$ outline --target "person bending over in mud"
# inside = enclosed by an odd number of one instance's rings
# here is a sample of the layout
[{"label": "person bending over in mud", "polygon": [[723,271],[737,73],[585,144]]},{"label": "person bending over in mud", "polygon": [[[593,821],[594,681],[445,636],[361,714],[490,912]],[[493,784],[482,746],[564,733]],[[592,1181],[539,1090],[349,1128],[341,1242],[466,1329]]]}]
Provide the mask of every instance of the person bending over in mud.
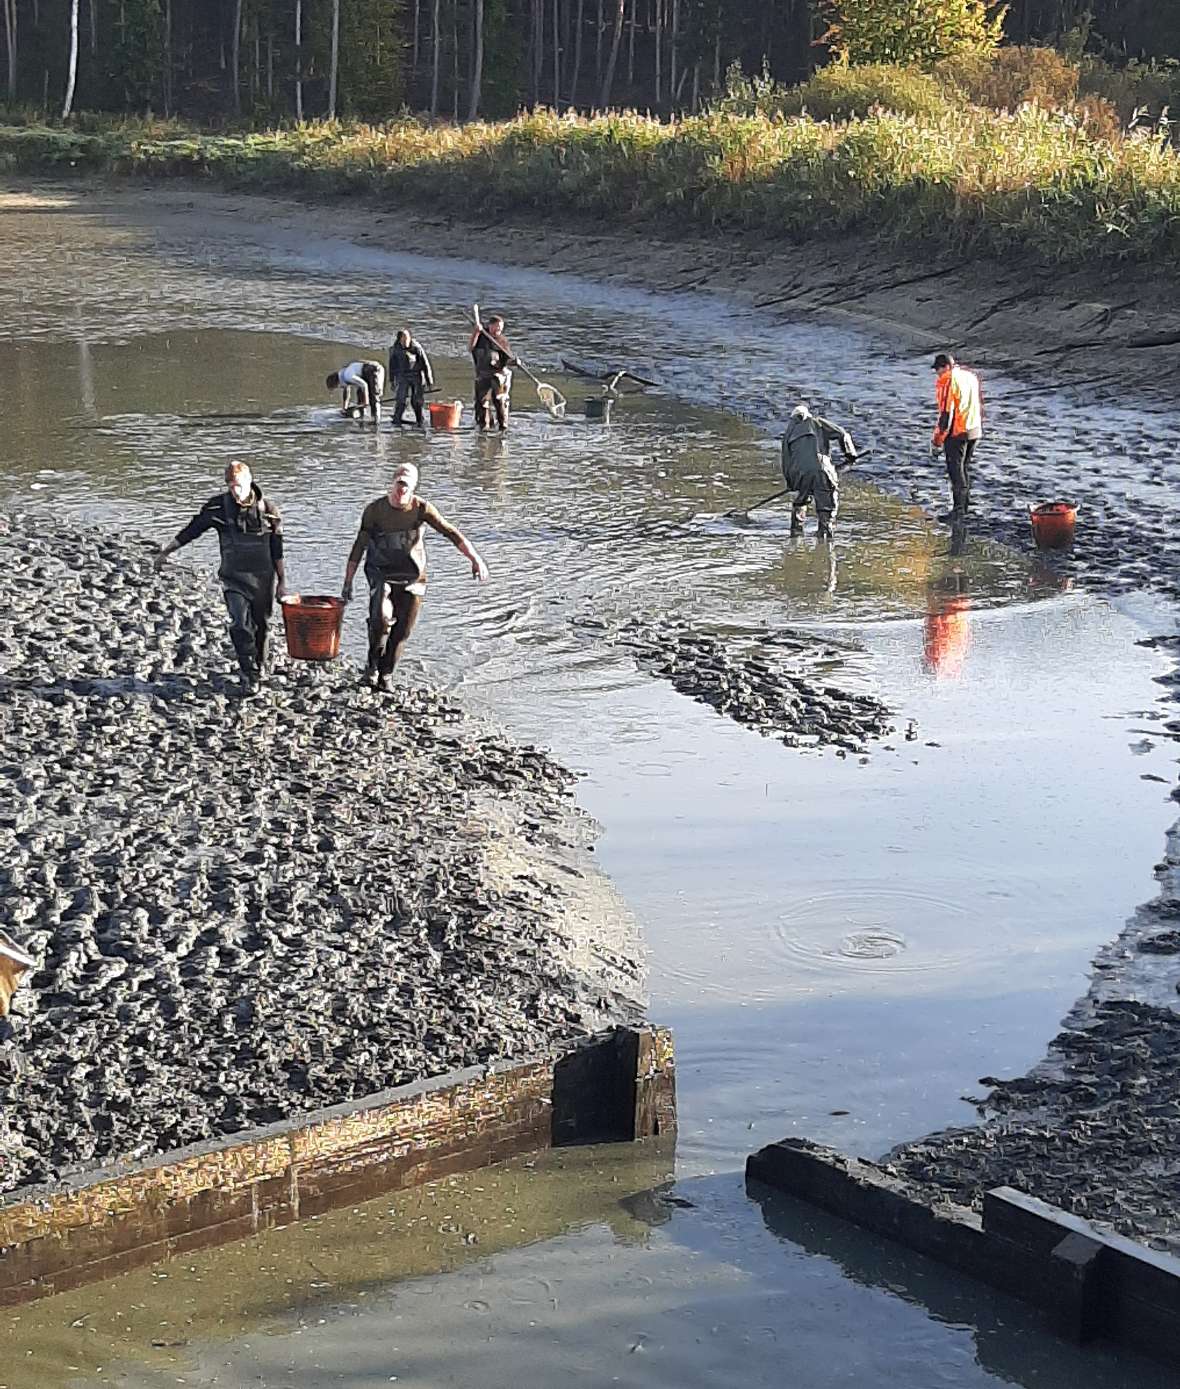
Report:
[{"label": "person bending over in mud", "polygon": [[499,432],[507,431],[512,376],[511,367],[518,364],[504,335],[504,320],[498,315],[492,315],[484,325],[480,320],[479,307],[476,303],[472,308],[475,325],[469,344],[475,370],[475,415],[478,429],[491,430],[493,412]]},{"label": "person bending over in mud", "polygon": [[216,531],[220,552],[219,576],[230,620],[230,634],[241,673],[244,693],[253,693],[265,678],[270,620],[275,596],[282,597],[285,591],[282,524],[279,511],[254,482],[250,468],[244,462],[231,462],[224,471],[228,489],[210,499],[201,509],[154,558],[155,569],[160,570],[168,556],[212,528]]},{"label": "person bending over in mud", "polygon": [[352,601],[354,577],[363,557],[370,594],[368,625],[369,642],[365,681],[384,693],[392,690],[392,672],[401,657],[415,625],[426,587],[425,525],[447,538],[471,563],[472,576],[482,582],[488,578],[487,567],[468,540],[429,503],[415,494],[419,471],[411,464],[403,464],[396,469],[387,494],[367,504],[362,515],[359,530],[348,557],[342,591],[344,601]]},{"label": "person bending over in mud", "polygon": [[[375,424],[379,423],[381,402],[384,388],[385,370],[379,360],[353,361],[336,372],[330,373],[326,379],[326,385],[329,390],[341,389],[342,393],[342,413],[350,416],[354,408],[359,408],[362,416],[367,407]],[[351,398],[355,394],[355,402]]]},{"label": "person bending over in mud", "polygon": [[850,434],[823,418],[812,414],[804,402],[793,409],[782,443],[782,469],[785,482],[796,493],[792,504],[791,535],[800,535],[803,531],[803,517],[809,502],[814,501],[817,513],[819,538],[831,540],[839,502],[839,477],[830,455],[832,442],[839,441],[843,455],[850,465],[856,459],[857,453]]},{"label": "person bending over in mud", "polygon": [[424,394],[434,389],[434,380],[430,361],[423,347],[413,336],[409,328],[403,328],[398,331],[394,342],[389,349],[389,372],[395,395],[393,415],[393,425],[400,426],[403,422],[404,410],[408,399],[413,411],[416,423],[420,427],[424,426]]}]

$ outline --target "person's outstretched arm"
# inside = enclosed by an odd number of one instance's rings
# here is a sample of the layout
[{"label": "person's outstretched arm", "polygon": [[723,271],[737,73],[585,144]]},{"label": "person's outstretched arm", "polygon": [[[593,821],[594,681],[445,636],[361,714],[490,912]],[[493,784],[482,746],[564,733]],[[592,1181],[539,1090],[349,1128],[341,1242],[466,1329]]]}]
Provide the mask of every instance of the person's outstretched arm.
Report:
[{"label": "person's outstretched arm", "polygon": [[164,563],[169,556],[198,537],[214,525],[214,518],[221,498],[214,498],[209,502],[177,533],[175,537],[159,550],[153,560],[154,567],[158,570],[162,569]]},{"label": "person's outstretched arm", "polygon": [[423,503],[423,520],[452,543],[471,563],[472,577],[482,582],[487,580],[489,572],[486,565],[475,549],[459,529],[448,523],[430,503]]}]

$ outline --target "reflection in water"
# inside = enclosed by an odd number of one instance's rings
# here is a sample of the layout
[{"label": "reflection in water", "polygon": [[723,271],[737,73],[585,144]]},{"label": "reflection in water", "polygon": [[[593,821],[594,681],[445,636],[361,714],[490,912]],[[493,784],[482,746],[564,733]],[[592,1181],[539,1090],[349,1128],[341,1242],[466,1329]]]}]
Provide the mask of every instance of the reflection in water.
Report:
[{"label": "reflection in water", "polygon": [[938,1321],[967,1330],[972,1342],[971,1366],[963,1365],[953,1383],[977,1382],[980,1369],[1003,1385],[1036,1385],[1043,1389],[1071,1389],[1082,1381],[1094,1389],[1123,1389],[1127,1385],[1167,1385],[1172,1372],[1127,1352],[1093,1344],[1083,1347],[1056,1339],[1035,1311],[953,1272],[945,1266],[873,1236],[816,1208],[753,1180],[746,1185],[749,1197],[757,1203],[767,1230],[793,1250],[832,1261],[855,1284],[880,1290],[922,1309]]},{"label": "reflection in water", "polygon": [[968,584],[965,574],[957,567],[930,585],[923,635],[923,660],[925,668],[939,680],[959,679],[971,644],[971,626],[968,614],[971,603],[967,590]]}]

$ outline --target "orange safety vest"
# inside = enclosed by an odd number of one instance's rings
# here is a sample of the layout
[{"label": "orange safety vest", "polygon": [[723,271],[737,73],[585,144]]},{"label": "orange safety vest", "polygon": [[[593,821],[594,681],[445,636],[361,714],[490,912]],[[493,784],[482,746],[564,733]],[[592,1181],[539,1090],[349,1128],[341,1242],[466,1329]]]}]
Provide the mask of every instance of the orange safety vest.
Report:
[{"label": "orange safety vest", "polygon": [[948,437],[980,438],[982,418],[980,384],[977,375],[957,365],[938,373],[935,390],[938,417],[932,438],[935,446],[940,447]]}]

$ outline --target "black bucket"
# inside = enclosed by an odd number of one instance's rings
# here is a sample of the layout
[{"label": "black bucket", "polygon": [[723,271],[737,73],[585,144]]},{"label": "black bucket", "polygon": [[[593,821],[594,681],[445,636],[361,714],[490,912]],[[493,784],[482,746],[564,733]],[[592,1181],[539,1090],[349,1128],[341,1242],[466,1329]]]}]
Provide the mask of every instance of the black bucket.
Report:
[{"label": "black bucket", "polygon": [[609,423],[613,400],[608,397],[598,397],[585,400],[584,406],[585,418]]}]

